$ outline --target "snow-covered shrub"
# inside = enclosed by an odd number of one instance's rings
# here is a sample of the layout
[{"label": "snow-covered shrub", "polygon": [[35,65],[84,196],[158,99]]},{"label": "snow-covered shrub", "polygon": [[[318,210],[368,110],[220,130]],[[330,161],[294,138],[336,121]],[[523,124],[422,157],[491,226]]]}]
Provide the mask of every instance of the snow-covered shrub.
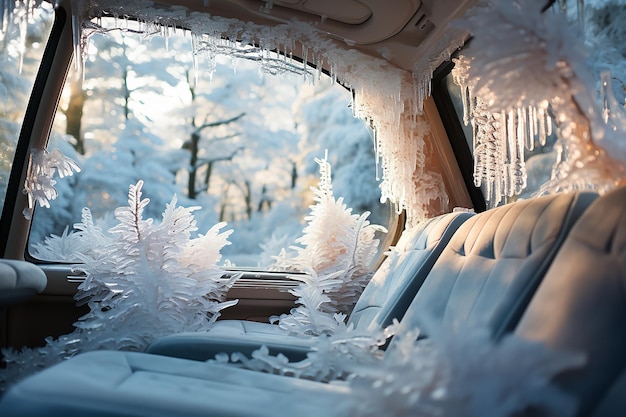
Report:
[{"label": "snow-covered shrub", "polygon": [[141,351],[157,337],[179,332],[208,330],[219,316],[221,310],[238,302],[224,301],[227,292],[238,276],[227,276],[217,265],[221,258],[220,250],[229,243],[227,239],[231,231],[220,232],[226,223],[218,223],[204,235],[192,238],[192,233],[198,229],[193,214],[197,207],[184,208],[177,205],[176,195],[165,208],[161,223],[154,222],[152,218],[143,219],[143,211],[150,201],[142,198],[143,181],[129,187],[128,206],[115,209],[116,226],[104,231],[94,221],[88,208],[83,210],[82,222],[74,225],[75,231],[50,238],[36,248],[38,254],[63,252],[68,258],[83,262],[74,269],[85,274],[85,281],[79,285],[75,299],[79,305],[88,305],[91,311],[80,318],[73,333],[55,339],[47,338],[45,347],[16,351],[3,350],[8,367],[0,376],[0,381],[8,382],[82,352],[100,349],[115,349]]},{"label": "snow-covered shrub", "polygon": [[374,272],[374,265],[379,243],[375,236],[376,231],[387,232],[382,226],[372,225],[367,219],[369,211],[360,215],[352,213],[352,209],[346,207],[341,197],[336,199],[333,194],[330,165],[326,159],[315,159],[320,167],[320,180],[317,187],[312,187],[315,203],[311,207],[309,215],[305,218],[307,225],[296,242],[302,246],[291,246],[291,252],[284,251],[276,259],[275,268],[282,270],[295,270],[305,272],[307,275],[295,275],[291,277],[303,283],[291,292],[297,297],[298,308],[292,309],[291,314],[271,318],[282,328],[292,333],[306,335],[330,334],[343,327],[345,316],[349,313]]}]

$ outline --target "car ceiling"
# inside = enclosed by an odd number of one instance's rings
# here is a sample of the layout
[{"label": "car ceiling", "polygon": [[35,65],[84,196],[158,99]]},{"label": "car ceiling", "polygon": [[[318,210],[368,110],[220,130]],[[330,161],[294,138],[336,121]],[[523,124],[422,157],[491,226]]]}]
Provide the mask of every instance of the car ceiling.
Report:
[{"label": "car ceiling", "polygon": [[353,48],[370,55],[384,58],[399,68],[410,70],[415,62],[426,55],[430,47],[435,44],[444,33],[450,21],[461,16],[476,0],[280,0],[267,1],[262,0],[158,0],[159,3],[166,3],[183,6],[192,11],[207,12],[211,15],[237,19],[263,25],[276,25],[289,22],[295,19],[313,24],[347,49]]}]

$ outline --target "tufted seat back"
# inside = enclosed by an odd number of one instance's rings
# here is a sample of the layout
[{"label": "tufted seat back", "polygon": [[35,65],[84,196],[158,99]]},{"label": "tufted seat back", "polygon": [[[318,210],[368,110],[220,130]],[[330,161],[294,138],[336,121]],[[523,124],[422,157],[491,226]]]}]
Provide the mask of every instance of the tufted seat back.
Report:
[{"label": "tufted seat back", "polygon": [[427,220],[422,224],[407,230],[401,237],[395,249],[390,252],[387,258],[365,288],[351,314],[349,320],[356,327],[383,328],[391,324],[394,318],[401,320],[406,310],[438,257],[453,234],[463,222],[472,217],[474,213],[464,212],[443,215]]},{"label": "tufted seat back", "polygon": [[516,330],[516,334],[527,339],[539,341],[554,349],[578,352],[583,352],[587,358],[587,363],[584,367],[563,373],[558,379],[559,385],[576,396],[580,400],[579,416],[588,416],[599,406],[597,416],[611,416],[624,415],[626,380],[626,186],[599,198],[581,218],[556,257]]},{"label": "tufted seat back", "polygon": [[465,222],[458,230],[440,256],[407,311],[403,326],[424,328],[428,325],[437,327],[474,325],[487,326],[492,330],[495,337],[513,329],[557,251],[573,224],[597,196],[591,192],[553,195],[502,206],[477,215]]}]

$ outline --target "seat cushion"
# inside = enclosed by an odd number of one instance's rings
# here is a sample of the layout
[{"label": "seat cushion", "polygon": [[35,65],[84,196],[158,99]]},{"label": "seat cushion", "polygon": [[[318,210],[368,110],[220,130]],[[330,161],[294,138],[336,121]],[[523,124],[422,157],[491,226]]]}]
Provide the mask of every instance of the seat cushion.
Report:
[{"label": "seat cushion", "polygon": [[[437,258],[458,227],[474,214],[465,212],[446,214],[426,221],[404,232],[396,247],[392,249],[363,292],[348,322],[360,328],[388,326],[394,318],[401,319],[405,311]],[[239,352],[248,356],[264,344],[272,354],[281,353],[293,361],[304,359],[315,342],[314,338],[290,335],[274,324],[234,320],[216,321],[212,328],[206,332],[191,332],[175,334],[160,338],[153,342],[145,351],[152,353],[198,360],[205,360],[214,358],[216,354]]]},{"label": "seat cushion", "polygon": [[552,348],[586,353],[587,363],[584,367],[564,373],[557,379],[561,386],[578,397],[580,404],[580,416],[589,415],[602,400],[601,415],[622,415],[626,412],[619,403],[624,403],[624,392],[604,398],[606,393],[612,386],[626,388],[626,382],[618,378],[626,373],[626,186],[599,198],[581,218],[563,246],[533,298],[516,331],[521,337],[542,342]]},{"label": "seat cushion", "polygon": [[332,411],[332,415],[338,417],[348,416],[350,402],[345,400],[350,391],[345,384],[326,384],[224,366],[170,357],[132,352],[98,351],[83,354],[45,370],[10,389],[0,400],[0,415],[16,417],[34,416],[95,417],[108,417],[235,416],[265,416],[272,417],[280,415],[303,416],[326,415],[325,411]]}]

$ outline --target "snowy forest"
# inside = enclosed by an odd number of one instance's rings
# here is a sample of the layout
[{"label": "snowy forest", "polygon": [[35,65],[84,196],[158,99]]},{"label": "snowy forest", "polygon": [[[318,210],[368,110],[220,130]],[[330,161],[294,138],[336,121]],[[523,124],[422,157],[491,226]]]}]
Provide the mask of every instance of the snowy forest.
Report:
[{"label": "snowy forest", "polygon": [[[224,248],[224,255],[232,264],[245,267],[267,266],[282,248],[288,247],[302,230],[305,215],[313,197],[310,189],[319,178],[315,161],[328,150],[333,172],[334,191],[356,212],[372,211],[372,222],[386,224],[391,210],[380,203],[380,192],[377,185],[372,133],[363,121],[352,116],[350,92],[324,75],[308,77],[287,73],[270,74],[261,72],[257,63],[235,58],[221,58],[213,62],[194,62],[190,35],[182,32],[172,33],[166,38],[116,30],[91,36],[85,61],[84,80],[79,73],[70,73],[56,119],[49,150],[58,149],[82,168],[80,174],[56,182],[59,196],[47,210],[39,209],[34,217],[30,242],[32,249],[48,235],[60,235],[80,219],[82,207],[88,207],[105,228],[115,208],[126,204],[128,185],[144,180],[144,195],[152,201],[144,215],[157,218],[175,193],[181,205],[202,207],[195,214],[199,230],[207,230],[217,222],[227,222],[234,231],[230,245]],[[21,74],[13,74],[17,80],[35,69],[26,64]],[[41,42],[42,33],[33,34],[31,42]]]}]

